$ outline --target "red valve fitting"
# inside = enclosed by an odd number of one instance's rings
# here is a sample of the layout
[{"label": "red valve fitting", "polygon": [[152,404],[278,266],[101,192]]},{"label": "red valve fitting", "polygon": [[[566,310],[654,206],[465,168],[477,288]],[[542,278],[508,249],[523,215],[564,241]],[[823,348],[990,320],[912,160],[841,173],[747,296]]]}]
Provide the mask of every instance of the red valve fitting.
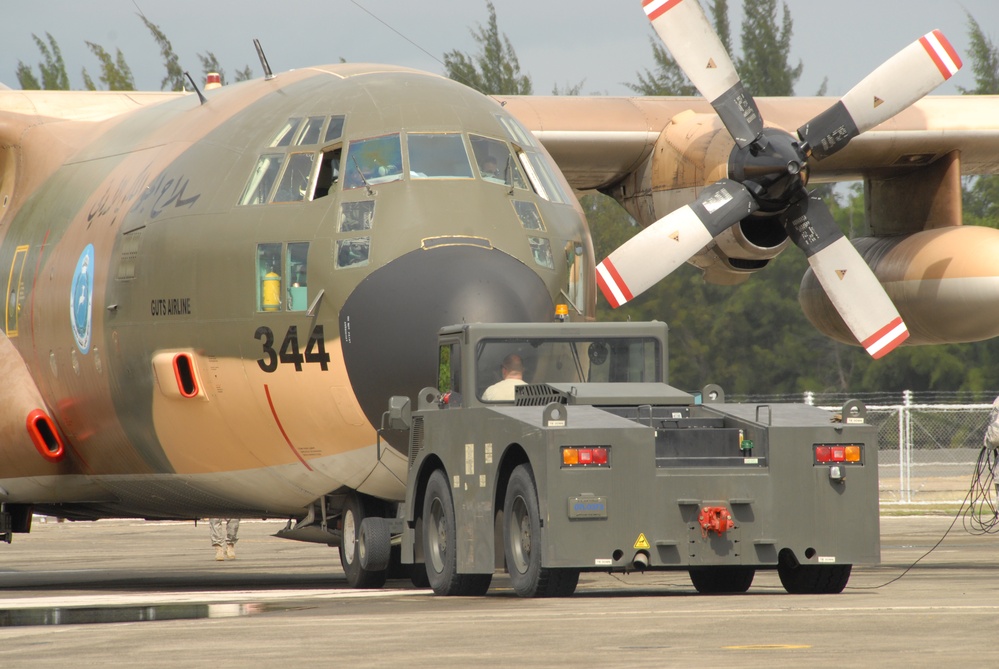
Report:
[{"label": "red valve fitting", "polygon": [[703,507],[700,511],[698,520],[702,530],[702,537],[707,538],[708,534],[712,531],[716,532],[718,536],[722,536],[725,532],[735,527],[733,520],[729,511],[726,507],[720,506],[713,507]]}]

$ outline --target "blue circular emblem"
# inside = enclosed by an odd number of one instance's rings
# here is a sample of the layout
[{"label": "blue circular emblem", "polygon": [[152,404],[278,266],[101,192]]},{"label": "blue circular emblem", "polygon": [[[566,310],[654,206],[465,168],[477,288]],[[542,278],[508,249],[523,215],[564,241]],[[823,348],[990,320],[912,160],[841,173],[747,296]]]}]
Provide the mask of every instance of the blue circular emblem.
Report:
[{"label": "blue circular emblem", "polygon": [[92,244],[88,244],[81,254],[73,276],[70,304],[70,316],[73,333],[76,344],[82,354],[87,354],[90,350],[92,327],[92,310],[94,277],[94,249]]}]

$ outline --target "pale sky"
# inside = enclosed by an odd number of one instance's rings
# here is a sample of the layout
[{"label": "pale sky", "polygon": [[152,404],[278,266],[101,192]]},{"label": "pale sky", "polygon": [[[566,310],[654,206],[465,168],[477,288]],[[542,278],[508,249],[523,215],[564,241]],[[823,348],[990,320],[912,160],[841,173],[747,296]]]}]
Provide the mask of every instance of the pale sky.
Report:
[{"label": "pale sky", "polygon": [[[486,0],[355,0],[4,0],[0,28],[0,81],[18,89],[15,73],[19,59],[36,68],[42,57],[30,35],[52,34],[61,49],[73,88],[82,88],[84,66],[96,82],[100,68],[84,41],[96,42],[114,54],[120,47],[140,89],[158,90],[165,73],[156,43],[137,16],[138,8],[168,36],[184,67],[200,79],[199,53],[213,51],[229,76],[249,64],[256,77],[262,73],[251,39],[259,38],[274,72],[339,61],[388,63],[443,73],[443,53],[455,49],[475,54],[479,49],[469,30],[487,21]],[[509,38],[519,58],[522,73],[530,74],[537,95],[584,81],[583,94],[631,95],[624,83],[637,81],[636,72],[652,66],[651,29],[638,0],[494,0],[500,31]],[[814,94],[827,76],[829,95],[841,95],[889,56],[932,29],[941,29],[964,58],[968,42],[966,9],[993,40],[999,40],[999,3],[995,0],[786,0],[794,22],[792,56],[805,64],[795,92],[800,95]],[[967,56],[966,67],[937,93],[957,93],[957,87],[974,87]],[[732,35],[738,52],[743,2],[730,0]]]}]

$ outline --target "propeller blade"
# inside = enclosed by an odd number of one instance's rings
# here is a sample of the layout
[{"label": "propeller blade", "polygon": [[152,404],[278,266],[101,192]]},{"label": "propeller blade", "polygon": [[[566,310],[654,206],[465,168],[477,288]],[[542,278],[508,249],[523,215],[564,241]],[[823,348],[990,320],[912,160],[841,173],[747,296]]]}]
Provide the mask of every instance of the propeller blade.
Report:
[{"label": "propeller blade", "polygon": [[725,179],[705,188],[694,202],[670,213],[646,228],[613,252],[597,266],[597,283],[608,302],[615,308],[631,300],[672,272],[710,242],[713,238],[758,209],[758,205],[747,189],[737,182]]},{"label": "propeller blade", "polygon": [[792,204],[784,214],[785,225],[791,238],[806,254],[810,267],[832,303],[854,336],[874,359],[880,359],[908,338],[908,331],[897,310],[873,272],[853,246],[840,230],[824,202],[819,197],[809,196]]},{"label": "propeller blade", "polygon": [[886,121],[924,96],[955,74],[962,66],[962,61],[950,43],[939,30],[934,30],[912,43],[880,66],[848,92],[840,101],[798,129],[798,137],[808,144],[814,157],[820,160],[840,150],[854,137]]},{"label": "propeller blade", "polygon": [[745,89],[729,56],[697,0],[643,0],[643,7],[655,30],[679,66],[698,90],[712,105],[730,134],[741,148],[748,146],[757,138],[763,129],[763,121],[754,99]]}]

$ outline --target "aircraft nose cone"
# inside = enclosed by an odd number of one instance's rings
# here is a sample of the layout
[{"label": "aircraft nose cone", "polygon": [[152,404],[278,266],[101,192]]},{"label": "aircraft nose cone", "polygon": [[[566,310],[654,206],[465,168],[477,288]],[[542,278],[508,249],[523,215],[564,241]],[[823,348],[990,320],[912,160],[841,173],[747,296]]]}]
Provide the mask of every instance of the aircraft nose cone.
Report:
[{"label": "aircraft nose cone", "polygon": [[459,323],[482,322],[545,322],[553,320],[554,306],[546,286],[536,272],[518,260],[498,250],[461,245],[412,251],[376,270],[362,281],[345,302],[340,314],[340,335],[346,369],[354,392],[369,422],[378,427],[391,395],[407,395],[414,401],[420,389],[437,384],[437,331],[444,326]]}]

